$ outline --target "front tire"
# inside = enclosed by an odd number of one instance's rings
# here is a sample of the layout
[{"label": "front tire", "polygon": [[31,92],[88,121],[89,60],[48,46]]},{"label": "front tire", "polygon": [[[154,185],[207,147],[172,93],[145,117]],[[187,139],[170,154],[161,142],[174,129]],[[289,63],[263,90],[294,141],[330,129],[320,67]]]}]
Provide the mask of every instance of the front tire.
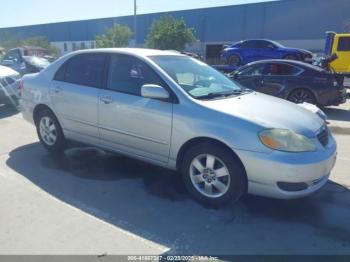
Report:
[{"label": "front tire", "polygon": [[50,153],[59,154],[63,152],[65,148],[66,144],[66,140],[62,131],[62,129],[55,115],[49,110],[40,111],[36,117],[36,127],[38,136],[42,144]]},{"label": "front tire", "polygon": [[214,207],[220,206],[232,202],[236,202],[246,192],[246,176],[245,171],[241,163],[235,155],[228,149],[220,145],[213,143],[201,143],[189,149],[185,154],[182,169],[182,174],[186,186],[191,195],[198,201],[203,204]]}]

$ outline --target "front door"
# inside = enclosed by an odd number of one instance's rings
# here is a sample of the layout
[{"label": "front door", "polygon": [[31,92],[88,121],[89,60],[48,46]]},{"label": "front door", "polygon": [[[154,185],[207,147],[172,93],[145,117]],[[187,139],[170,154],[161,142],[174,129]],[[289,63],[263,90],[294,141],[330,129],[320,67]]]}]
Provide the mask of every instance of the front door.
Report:
[{"label": "front door", "polygon": [[253,65],[242,69],[242,70],[237,72],[235,76],[235,80],[245,87],[256,91],[259,91],[261,84],[263,71],[265,66],[264,62],[259,64]]},{"label": "front door", "polygon": [[99,98],[99,127],[102,146],[138,157],[158,162],[164,163],[168,162],[171,137],[173,103],[141,97],[141,86],[145,84],[155,84],[163,86],[166,85],[155,72],[145,63],[134,57],[126,55],[115,54],[111,55],[107,85],[107,89],[101,90]]}]

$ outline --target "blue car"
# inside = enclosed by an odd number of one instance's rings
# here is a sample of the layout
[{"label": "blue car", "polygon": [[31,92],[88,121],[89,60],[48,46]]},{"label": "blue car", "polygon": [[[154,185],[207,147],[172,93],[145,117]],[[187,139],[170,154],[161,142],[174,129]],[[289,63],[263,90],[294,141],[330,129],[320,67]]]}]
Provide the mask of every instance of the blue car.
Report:
[{"label": "blue car", "polygon": [[239,66],[244,65],[248,63],[260,60],[271,59],[282,59],[297,60],[307,62],[311,62],[312,60],[313,54],[309,51],[301,49],[293,48],[286,47],[274,41],[261,39],[262,40],[247,40],[238,42],[232,45],[227,47],[222,51],[221,56],[223,63],[228,65]]}]

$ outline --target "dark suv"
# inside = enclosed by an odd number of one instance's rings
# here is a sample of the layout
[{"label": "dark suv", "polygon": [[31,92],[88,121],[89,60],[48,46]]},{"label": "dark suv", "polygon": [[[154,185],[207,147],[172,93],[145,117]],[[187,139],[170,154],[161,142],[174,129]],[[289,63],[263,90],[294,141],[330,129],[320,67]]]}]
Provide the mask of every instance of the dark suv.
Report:
[{"label": "dark suv", "polygon": [[41,57],[31,55],[31,57],[29,54],[27,49],[23,48],[16,48],[8,51],[5,55],[1,63],[1,65],[9,67],[20,73],[22,75],[29,73],[34,73],[39,72],[43,69],[47,67],[50,63],[48,60]]}]

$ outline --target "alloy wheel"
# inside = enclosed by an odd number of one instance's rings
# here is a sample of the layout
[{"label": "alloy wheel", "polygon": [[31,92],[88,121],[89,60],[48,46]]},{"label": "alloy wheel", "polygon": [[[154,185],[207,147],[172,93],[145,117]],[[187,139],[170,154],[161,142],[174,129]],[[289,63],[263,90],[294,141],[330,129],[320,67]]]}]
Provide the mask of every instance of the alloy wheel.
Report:
[{"label": "alloy wheel", "polygon": [[228,169],[224,163],[221,159],[215,156],[208,154],[203,154],[194,158],[191,163],[190,168],[190,175],[191,181],[196,190],[203,195],[210,198],[218,198],[224,195],[229,190],[230,184],[230,175]]},{"label": "alloy wheel", "polygon": [[301,89],[294,91],[288,98],[288,100],[297,104],[298,104],[306,102],[308,103],[315,104],[315,100],[313,94],[308,91],[308,90]]},{"label": "alloy wheel", "polygon": [[53,120],[50,117],[46,116],[41,118],[40,123],[39,129],[42,140],[48,145],[51,146],[55,144],[57,140],[57,130]]}]

